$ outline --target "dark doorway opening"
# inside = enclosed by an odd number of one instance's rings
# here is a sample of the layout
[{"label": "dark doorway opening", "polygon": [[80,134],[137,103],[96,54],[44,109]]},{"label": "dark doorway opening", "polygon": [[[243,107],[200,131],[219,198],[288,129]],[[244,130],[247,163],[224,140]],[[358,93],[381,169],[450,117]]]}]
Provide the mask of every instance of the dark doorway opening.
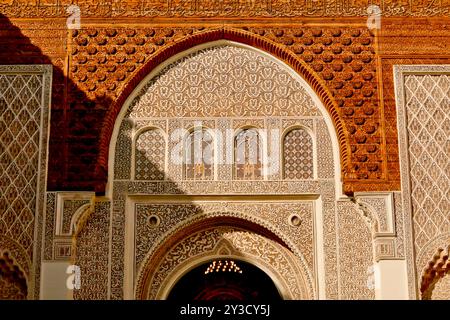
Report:
[{"label": "dark doorway opening", "polygon": [[264,272],[254,265],[238,260],[222,259],[220,260],[213,260],[203,264],[195,268],[183,276],[175,285],[168,296],[167,300],[186,301],[224,301],[228,300],[243,301],[278,301],[282,299],[275,285],[270,277]]}]

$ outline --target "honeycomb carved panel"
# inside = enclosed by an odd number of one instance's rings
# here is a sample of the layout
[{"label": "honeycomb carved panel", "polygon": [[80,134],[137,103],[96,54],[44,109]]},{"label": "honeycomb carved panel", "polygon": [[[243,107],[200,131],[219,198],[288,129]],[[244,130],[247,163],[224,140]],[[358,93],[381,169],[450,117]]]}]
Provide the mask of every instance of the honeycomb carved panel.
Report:
[{"label": "honeycomb carved panel", "polygon": [[173,246],[161,260],[149,282],[143,283],[142,278],[143,272],[140,276],[137,285],[137,294],[142,298],[143,292],[147,291],[147,294],[143,296],[150,299],[161,298],[161,291],[167,287],[168,279],[178,266],[185,264],[190,260],[197,259],[202,257],[220,254],[236,255],[238,257],[245,257],[254,261],[268,269],[279,277],[288,291],[286,298],[295,299],[312,299],[314,290],[311,283],[305,278],[305,272],[294,255],[288,250],[277,242],[266,238],[258,234],[235,228],[228,227],[218,227],[220,228],[207,229],[193,234],[186,237],[181,241]]},{"label": "honeycomb carved panel", "polygon": [[284,49],[293,53],[300,59],[307,63],[324,82],[336,101],[338,107],[337,111],[346,126],[346,139],[350,146],[351,156],[350,165],[346,178],[365,180],[383,180],[382,164],[383,158],[381,144],[379,101],[374,43],[375,39],[368,29],[362,28],[331,28],[327,27],[319,28],[257,28],[250,27],[245,29],[252,33],[270,40],[281,45]]},{"label": "honeycomb carved panel", "polygon": [[[342,168],[346,183],[346,191],[350,192],[355,189],[352,185],[356,180],[366,180],[365,188],[376,189],[387,183],[383,170],[384,166],[383,143],[380,130],[381,116],[379,105],[374,39],[373,35],[365,28],[333,28],[329,27],[313,28],[308,26],[303,28],[257,28],[227,29],[222,31],[228,33],[227,38],[246,43],[250,39],[262,39],[261,49],[271,52],[279,49],[280,59],[292,64],[294,58],[311,67],[308,71],[298,70],[312,85],[326,102],[326,106],[336,124],[341,151]],[[180,37],[175,50],[182,47],[188,48],[195,44],[221,39],[221,30],[193,31],[192,35]],[[143,69],[151,71],[147,65],[153,65],[153,58],[164,59],[171,56],[166,50],[171,44],[161,44],[157,51],[148,57],[148,61],[135,73],[128,73],[123,77],[123,82],[143,80],[143,75],[138,73]],[[122,103],[132,90],[128,85],[125,91],[117,90],[120,94],[118,101]],[[184,94],[178,104],[185,104],[192,99],[189,95]],[[134,34],[139,30],[116,29],[114,34],[130,32]],[[117,115],[119,106],[114,105],[114,111],[107,116],[112,118]],[[131,52],[127,61],[133,58],[142,48],[136,47],[136,51]],[[106,150],[102,147],[100,161],[106,161]],[[94,61],[94,56],[87,56],[83,63],[89,64]],[[165,103],[173,104],[175,96],[171,96]],[[276,112],[276,108],[270,107],[267,112]],[[124,65],[117,64],[116,68],[124,68]],[[246,106],[249,111],[253,108],[251,104]],[[91,82],[96,78],[84,78]],[[174,105],[179,113],[181,108]],[[270,101],[270,93],[265,93]],[[235,100],[233,95],[231,102]],[[319,79],[324,81],[318,83]]]}]

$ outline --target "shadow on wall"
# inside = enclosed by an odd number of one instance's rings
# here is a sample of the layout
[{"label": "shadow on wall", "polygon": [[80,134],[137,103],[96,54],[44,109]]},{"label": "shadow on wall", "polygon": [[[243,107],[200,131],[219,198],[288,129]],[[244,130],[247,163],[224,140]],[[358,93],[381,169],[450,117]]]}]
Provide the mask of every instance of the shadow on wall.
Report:
[{"label": "shadow on wall", "polygon": [[[23,64],[51,64],[53,68],[53,76],[51,106],[51,122],[50,131],[48,177],[47,187],[49,191],[73,190],[96,191],[95,186],[105,185],[104,179],[97,179],[95,171],[99,146],[98,142],[105,114],[113,102],[107,97],[92,99],[88,98],[85,92],[78,87],[76,83],[66,76],[62,68],[65,64],[67,48],[67,36],[68,30],[64,21],[57,25],[50,25],[54,28],[55,38],[51,39],[38,39],[48,42],[47,51],[55,52],[55,56],[44,55],[42,49],[32,43],[30,38],[23,34],[28,32],[36,34],[35,25],[30,23],[30,30],[23,31],[4,15],[0,13],[0,64],[6,65]],[[44,32],[47,26],[46,22],[42,21],[42,37],[48,36],[49,32]],[[64,53],[58,56],[59,51]],[[58,37],[59,33],[64,36]]]},{"label": "shadow on wall", "polygon": [[[30,39],[12,22],[4,15],[0,14],[0,65],[49,64],[53,66],[53,73],[51,107],[51,119],[49,145],[47,191],[98,191],[106,182],[95,172],[99,147],[98,143],[104,117],[108,109],[112,105],[112,101],[106,97],[92,100],[69,78],[65,76],[66,72],[54,63],[59,59],[63,67],[66,56],[50,57],[44,54],[40,48],[32,43]],[[100,249],[99,255],[108,256],[109,244],[109,222],[115,227],[115,220],[109,221],[109,214],[102,216],[94,214],[89,219],[78,237],[82,239],[78,244],[76,261],[84,272],[98,272],[97,257],[92,250]],[[1,290],[14,287],[20,289],[12,298],[26,298],[27,287],[21,274],[17,272],[8,277],[9,273],[0,274],[0,284],[8,282],[8,286],[0,286]],[[97,296],[94,288],[107,289],[107,284],[102,277],[92,277],[74,297],[79,299],[100,298],[108,298],[104,296]],[[1,197],[0,208],[0,229],[1,238],[13,226],[7,222],[1,223],[4,218],[5,212],[12,206]],[[60,38],[54,38],[49,46],[49,51],[60,52],[66,52],[66,37]],[[241,226],[247,226],[253,224],[236,219],[227,221],[215,221],[216,225]],[[269,231],[255,224],[255,231],[271,238],[286,247],[283,242]],[[175,194],[182,194],[176,183],[167,181]],[[64,30],[65,36],[69,31],[63,21],[58,27],[58,31]],[[6,110],[5,102],[0,101],[0,116]],[[8,186],[5,181],[0,178],[2,194]],[[102,238],[99,234],[106,228],[108,238]],[[1,246],[0,251],[4,252],[10,250],[5,244]],[[96,223],[105,219],[108,223],[100,226]],[[9,260],[0,260],[1,267],[13,257],[8,257]],[[15,213],[18,217],[21,209],[14,207]],[[13,234],[12,238],[20,245],[20,240]],[[22,266],[13,266],[11,270],[23,269]],[[11,163],[2,163],[9,171]],[[107,274],[109,266],[100,272]],[[12,122],[1,124],[7,126],[12,126]],[[25,191],[18,188],[18,194]],[[39,256],[35,261],[40,265]],[[0,297],[5,298],[2,291]],[[39,270],[35,265],[32,269]],[[89,228],[93,225],[99,228]],[[40,247],[36,241],[35,246]],[[0,243],[6,243],[0,239]]]},{"label": "shadow on wall", "polygon": [[[22,65],[41,64],[52,65],[53,69],[48,171],[48,190],[92,190],[96,182],[94,171],[97,151],[97,137],[100,131],[104,111],[111,101],[89,101],[83,91],[78,88],[73,81],[66,77],[57,62],[65,60],[65,37],[47,39],[49,52],[56,52],[54,57],[49,57],[22,32],[36,34],[35,24],[30,23],[30,30],[23,31],[4,15],[0,13],[0,65]],[[34,208],[36,201],[36,183],[38,154],[18,162],[9,152],[18,153],[25,148],[27,141],[20,141],[21,144],[13,143],[3,135],[7,128],[19,130],[26,124],[18,124],[17,119],[22,120],[13,107],[7,111],[8,102],[2,99],[0,103],[0,179],[0,251],[4,255],[0,260],[0,298],[5,299],[22,299],[36,294],[28,292],[32,270],[40,270],[39,266],[29,266],[27,262],[36,259],[40,265],[40,256],[33,258],[33,246],[40,248],[36,241],[27,254],[27,249],[30,245],[29,238],[20,236],[26,232],[33,239],[36,217],[36,212],[32,211],[33,216],[27,217],[22,211],[24,207]],[[56,36],[62,30],[67,34],[65,23],[54,27]],[[0,90],[7,90],[8,82],[0,83]],[[31,139],[39,146],[39,135],[34,135]],[[31,182],[32,191],[26,189],[27,182]],[[42,28],[46,28],[46,22],[41,20]],[[91,168],[82,172],[76,168]],[[69,97],[77,103],[69,104]],[[63,52],[63,56],[57,57],[57,52]],[[11,151],[12,145],[19,150]],[[86,139],[87,134],[92,135],[91,139]],[[26,182],[20,182],[19,176]],[[14,180],[7,177],[18,177]],[[8,94],[11,99],[16,97]],[[36,128],[28,130],[40,130]]]}]

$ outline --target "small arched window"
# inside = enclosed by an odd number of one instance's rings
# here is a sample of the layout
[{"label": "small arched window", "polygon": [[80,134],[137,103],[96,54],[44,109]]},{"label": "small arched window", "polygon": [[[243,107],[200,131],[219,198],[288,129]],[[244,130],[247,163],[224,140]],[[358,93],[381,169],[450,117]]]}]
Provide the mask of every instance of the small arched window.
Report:
[{"label": "small arched window", "polygon": [[234,174],[235,180],[261,180],[263,177],[263,162],[262,160],[263,150],[260,136],[257,130],[258,129],[251,128],[245,129],[238,133],[235,138],[235,153]]},{"label": "small arched window", "polygon": [[184,165],[184,178],[188,180],[210,180],[214,178],[214,143],[213,138],[207,130],[203,129],[196,129],[189,134],[185,140]]},{"label": "small arched window", "polygon": [[284,179],[294,180],[313,179],[313,143],[311,135],[304,129],[300,128],[296,128],[288,132],[285,136],[283,141]]},{"label": "small arched window", "polygon": [[158,129],[151,129],[141,133],[136,139],[135,152],[135,180],[164,180],[165,160],[166,142],[163,133]]}]

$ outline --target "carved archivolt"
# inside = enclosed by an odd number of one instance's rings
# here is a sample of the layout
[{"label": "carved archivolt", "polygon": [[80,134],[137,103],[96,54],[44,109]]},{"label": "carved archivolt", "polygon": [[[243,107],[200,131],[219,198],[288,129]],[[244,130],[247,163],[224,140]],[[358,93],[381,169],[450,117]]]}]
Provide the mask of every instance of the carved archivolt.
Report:
[{"label": "carved archivolt", "polygon": [[9,251],[0,249],[0,300],[22,300],[27,299],[28,292],[27,279],[25,274],[21,268],[17,264],[15,260]]},{"label": "carved archivolt", "polygon": [[438,282],[443,282],[447,284],[447,290],[449,290],[448,283],[448,274],[450,274],[450,259],[449,261],[450,244],[446,249],[439,248],[428,263],[428,264],[423,273],[421,281],[421,285],[420,290],[422,294],[422,299],[424,300],[435,299],[434,291],[436,286]]},{"label": "carved archivolt", "polygon": [[241,259],[257,265],[270,276],[278,288],[281,295],[286,299],[312,299],[314,295],[303,268],[299,263],[298,257],[278,242],[253,232],[239,228],[222,226],[202,230],[185,237],[168,249],[162,257],[153,256],[147,260],[139,274],[136,289],[136,299],[165,299],[173,286],[186,272],[208,260],[215,257]]}]

